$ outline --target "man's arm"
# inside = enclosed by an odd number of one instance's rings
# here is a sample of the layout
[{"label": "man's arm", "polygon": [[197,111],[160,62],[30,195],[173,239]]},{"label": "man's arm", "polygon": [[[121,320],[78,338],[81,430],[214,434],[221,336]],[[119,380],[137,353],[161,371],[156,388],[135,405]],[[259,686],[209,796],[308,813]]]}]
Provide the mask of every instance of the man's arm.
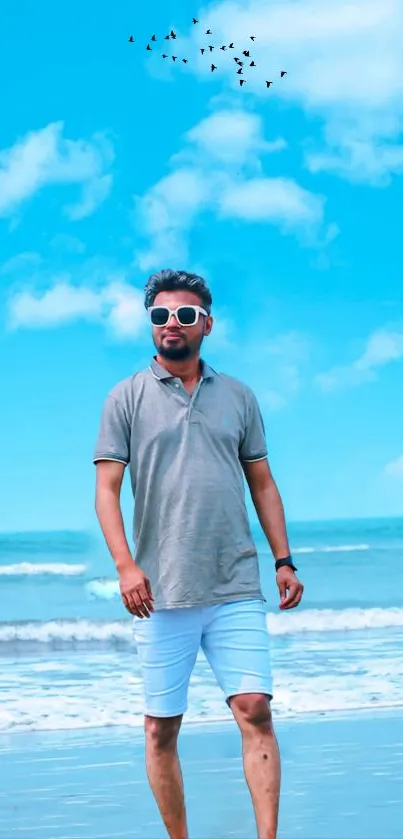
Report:
[{"label": "man's arm", "polygon": [[[252,499],[261,525],[276,560],[287,557],[290,553],[283,506],[280,495],[272,475],[267,458],[255,461],[243,462],[243,468],[250,490]],[[277,584],[280,595],[280,609],[285,610],[295,608],[301,600],[304,588],[301,582],[297,579],[293,570],[286,566],[279,569],[276,576]]]},{"label": "man's arm", "polygon": [[117,461],[107,460],[101,460],[96,462],[96,492],[95,507],[98,519],[106,542],[119,574],[135,564],[133,560],[125,532],[120,502],[121,490],[125,468],[125,464]]},{"label": "man's arm", "polygon": [[102,413],[100,429],[93,459],[96,465],[96,496],[95,507],[102,531],[118,572],[120,589],[124,605],[129,612],[139,617],[148,617],[153,608],[152,603],[153,598],[148,578],[142,569],[135,562],[130,550],[125,533],[120,501],[121,489],[125,467],[130,462],[131,432],[130,409],[111,394],[107,397]]},{"label": "man's arm", "polygon": [[262,528],[269,543],[275,559],[287,557],[290,553],[283,504],[277,487],[271,472],[267,458],[255,461],[244,461],[242,465],[256,511]]},{"label": "man's arm", "polygon": [[130,550],[126,537],[120,502],[120,496],[125,464],[117,461],[107,460],[96,460],[96,499],[95,503],[96,511],[104,537],[116,566],[119,578],[119,584],[123,602],[127,610],[132,614],[142,618],[148,618],[153,610],[153,598],[149,580],[143,571],[135,562]]},{"label": "man's arm", "polygon": [[[276,560],[288,557],[290,553],[283,506],[281,498],[268,464],[264,425],[257,401],[252,392],[248,390],[248,410],[243,437],[240,448],[240,459],[258,517],[262,528]],[[280,595],[280,609],[291,609],[298,605],[303,593],[303,585],[296,577],[291,567],[283,566],[277,571],[276,580]]]}]

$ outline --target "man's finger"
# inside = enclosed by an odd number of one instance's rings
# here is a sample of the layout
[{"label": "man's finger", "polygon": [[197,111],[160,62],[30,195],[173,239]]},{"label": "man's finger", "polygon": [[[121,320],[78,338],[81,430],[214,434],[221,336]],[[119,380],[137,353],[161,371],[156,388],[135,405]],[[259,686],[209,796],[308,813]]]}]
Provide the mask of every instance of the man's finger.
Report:
[{"label": "man's finger", "polygon": [[287,585],[288,595],[284,598],[283,603],[283,605],[288,604],[293,601],[297,593],[298,589],[298,585],[299,584],[295,583],[288,586]]},{"label": "man's finger", "polygon": [[145,587],[143,587],[132,592],[133,599],[137,608],[140,612],[140,616],[148,618],[150,615],[150,609],[148,605],[150,603],[150,607],[152,608],[151,604],[148,597]]},{"label": "man's finger", "polygon": [[291,585],[290,587],[288,596],[282,602],[280,606],[281,609],[289,609],[297,606],[301,599],[302,598],[303,588],[299,583],[295,585]]},{"label": "man's finger", "polygon": [[142,617],[136,605],[132,599],[131,600],[130,595],[122,595],[123,602],[125,607],[129,613],[134,615],[138,617]]},{"label": "man's finger", "polygon": [[287,588],[287,584],[284,582],[279,582],[278,585],[279,593],[282,601],[286,596]]},{"label": "man's finger", "polygon": [[152,596],[151,586],[150,582],[148,578],[146,578],[145,583],[145,585],[147,589],[147,593],[150,600],[153,601],[154,599],[153,594]]},{"label": "man's finger", "polygon": [[145,584],[141,590],[140,588],[140,596],[142,601],[144,605],[147,609],[149,611],[153,611],[153,606],[152,599],[149,594],[149,593],[147,588]]},{"label": "man's finger", "polygon": [[139,617],[143,617],[148,616],[144,613],[144,609],[142,600],[141,595],[139,590],[134,590],[130,592],[132,601],[137,611]]}]

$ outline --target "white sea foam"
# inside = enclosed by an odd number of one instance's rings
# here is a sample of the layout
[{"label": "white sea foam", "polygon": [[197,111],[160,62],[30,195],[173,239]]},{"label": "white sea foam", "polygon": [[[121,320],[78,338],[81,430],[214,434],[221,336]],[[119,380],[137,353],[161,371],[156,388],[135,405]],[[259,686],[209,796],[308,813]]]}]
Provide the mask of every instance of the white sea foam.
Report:
[{"label": "white sea foam", "polygon": [[348,544],[344,545],[330,545],[311,547],[313,546],[304,546],[291,549],[293,554],[333,553],[364,552],[370,550],[370,545],[366,544]]},{"label": "white sea foam", "polygon": [[[57,620],[46,622],[24,622],[0,624],[0,644],[30,644],[75,646],[79,644],[99,644],[113,646],[132,642],[132,624],[130,620],[118,620],[111,622],[95,622],[83,619],[81,620]],[[354,608],[342,610],[303,610],[299,612],[267,613],[267,623],[271,635],[278,636],[297,635],[303,633],[326,633],[381,629],[397,627],[403,627],[403,609],[397,608],[386,609],[378,608],[364,609]]]},{"label": "white sea foam", "polygon": [[338,611],[329,609],[303,610],[299,612],[291,611],[279,614],[269,613],[267,619],[269,630],[272,635],[285,635],[297,633],[316,632],[321,633],[325,632],[352,631],[368,629],[380,629],[403,626],[403,609],[394,607],[389,609],[377,608],[371,608],[367,609],[353,608]]},{"label": "white sea foam", "polygon": [[100,643],[113,645],[117,642],[129,642],[132,636],[131,627],[131,622],[126,621],[104,622],[93,622],[84,620],[58,620],[46,622],[25,622],[0,624],[0,643],[16,643],[47,644],[51,645],[57,643],[75,645],[79,643]]},{"label": "white sea foam", "polygon": [[[118,726],[138,727],[143,725],[143,707],[141,674],[136,654],[128,657],[126,653],[107,652],[96,660],[93,654],[82,653],[68,673],[70,659],[62,658],[63,668],[59,659],[49,658],[49,671],[39,674],[36,662],[28,658],[13,661],[6,658],[3,669],[3,677],[8,686],[0,712],[0,730],[7,731],[47,730]],[[308,650],[304,639],[300,636],[300,642],[286,651],[274,646],[272,653],[274,696],[272,706],[274,717],[285,718],[299,715],[397,707],[402,706],[403,659],[398,647],[385,653],[383,643],[367,644],[359,663],[354,661],[355,646],[353,641],[344,645],[342,658],[339,649],[328,649],[325,637],[320,649]],[[189,709],[184,721],[223,720],[232,718],[223,697],[203,656],[198,656],[189,689]]]},{"label": "white sea foam", "polygon": [[67,577],[80,576],[86,573],[86,566],[82,564],[52,563],[34,563],[25,562],[6,565],[0,565],[0,576],[15,577],[58,576]]}]

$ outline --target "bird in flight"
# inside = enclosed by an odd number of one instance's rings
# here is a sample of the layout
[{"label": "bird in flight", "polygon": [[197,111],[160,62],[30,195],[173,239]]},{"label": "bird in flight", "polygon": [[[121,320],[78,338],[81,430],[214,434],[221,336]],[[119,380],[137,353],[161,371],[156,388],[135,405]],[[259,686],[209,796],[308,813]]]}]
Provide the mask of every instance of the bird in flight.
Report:
[{"label": "bird in flight", "polygon": [[[211,54],[214,49],[219,49],[224,52],[229,49],[234,50],[234,42],[220,46],[208,45],[200,48],[200,52],[203,56],[208,50]],[[244,72],[244,66],[245,62],[235,55],[233,59],[238,66],[237,73],[238,76],[243,76]],[[188,59],[175,56],[170,56],[166,53],[162,54],[163,59],[171,58],[174,63],[180,61],[184,64],[189,64]],[[255,60],[253,60],[248,49],[245,49],[242,53],[243,57],[250,59],[247,66],[255,68],[257,67]],[[146,46],[146,51],[152,51],[152,44],[157,42],[156,34],[152,34],[150,39]],[[177,33],[172,29],[168,34],[164,36],[164,40],[177,40]],[[288,75],[288,71],[282,70],[279,74],[282,79]],[[267,90],[274,84],[273,81],[265,80]],[[242,88],[246,82],[246,78],[239,78],[239,84]],[[128,43],[135,43],[135,39],[132,34],[128,39]],[[218,66],[212,63],[211,68],[212,73],[218,69]],[[193,17],[192,22],[194,26],[200,22],[197,18]],[[206,35],[212,35],[212,29],[207,29],[205,32]],[[253,43],[256,39],[255,35],[250,35],[249,38]]]}]

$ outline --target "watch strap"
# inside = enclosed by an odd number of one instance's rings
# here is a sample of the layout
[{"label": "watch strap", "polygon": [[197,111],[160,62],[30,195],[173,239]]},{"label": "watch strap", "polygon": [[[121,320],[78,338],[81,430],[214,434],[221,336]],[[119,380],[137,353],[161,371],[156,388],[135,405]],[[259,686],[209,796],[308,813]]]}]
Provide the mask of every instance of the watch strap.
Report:
[{"label": "watch strap", "polygon": [[276,572],[282,567],[290,567],[293,571],[297,571],[296,567],[293,563],[291,555],[287,557],[276,560],[275,564],[275,568]]}]

